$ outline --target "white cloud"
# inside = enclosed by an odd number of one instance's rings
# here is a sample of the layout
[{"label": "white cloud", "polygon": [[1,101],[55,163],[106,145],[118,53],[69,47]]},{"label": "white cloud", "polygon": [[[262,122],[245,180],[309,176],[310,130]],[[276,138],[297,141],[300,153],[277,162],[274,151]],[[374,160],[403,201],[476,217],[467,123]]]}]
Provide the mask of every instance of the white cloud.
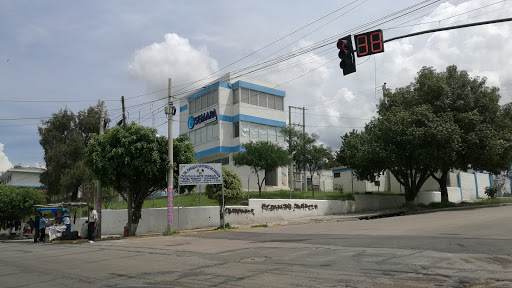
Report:
[{"label": "white cloud", "polygon": [[4,152],[3,150],[4,148],[4,144],[0,143],[0,173],[5,171],[13,167],[12,163],[9,161],[7,156]]},{"label": "white cloud", "polygon": [[154,43],[135,52],[133,58],[128,66],[129,73],[134,77],[145,82],[152,89],[160,89],[167,86],[168,78],[173,78],[173,86],[182,84],[194,81],[209,75],[218,70],[218,64],[216,60],[210,57],[206,47],[197,48],[192,46],[187,38],[183,38],[176,34],[172,33],[164,35],[164,42]]}]

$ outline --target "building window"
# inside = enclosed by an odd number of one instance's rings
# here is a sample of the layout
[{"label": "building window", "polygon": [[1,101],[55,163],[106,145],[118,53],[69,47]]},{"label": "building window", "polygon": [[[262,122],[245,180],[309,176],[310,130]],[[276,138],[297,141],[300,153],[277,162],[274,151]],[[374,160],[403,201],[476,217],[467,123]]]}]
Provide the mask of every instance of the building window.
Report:
[{"label": "building window", "polygon": [[267,94],[262,92],[260,92],[259,97],[259,106],[261,107],[265,107],[266,109],[267,105]]},{"label": "building window", "polygon": [[334,174],[334,178],[340,178],[340,172],[335,172]]},{"label": "building window", "polygon": [[253,105],[258,105],[258,100],[259,92],[254,90],[250,90],[250,104]]},{"label": "building window", "polygon": [[209,107],[213,105],[213,93],[208,93],[207,96],[207,107]]},{"label": "building window", "polygon": [[241,101],[242,103],[246,103],[249,104],[249,89],[243,88],[239,89],[241,90]]},{"label": "building window", "polygon": [[275,143],[283,143],[285,142],[283,134],[280,131],[280,127],[242,121],[240,121],[239,128],[241,140],[240,141],[244,143],[251,141],[269,141]]},{"label": "building window", "polygon": [[190,101],[189,106],[190,107],[189,111],[189,115],[192,114],[196,113],[195,112],[195,100],[191,100],[193,101]]},{"label": "building window", "polygon": [[240,88],[237,88],[233,90],[233,104],[235,104],[239,103],[239,94]]},{"label": "building window", "polygon": [[233,138],[236,138],[240,136],[239,133],[240,135],[240,125],[238,121],[233,123]]},{"label": "building window", "polygon": [[275,98],[279,97],[278,95],[277,97],[274,95],[268,94],[268,108],[273,109],[275,109]]},{"label": "building window", "polygon": [[283,111],[284,109],[283,97],[278,97],[280,96],[276,97],[275,98],[275,108],[276,110],[280,110]]},{"label": "building window", "polygon": [[218,123],[211,125],[207,125],[198,129],[189,132],[189,135],[191,139],[191,143],[194,145],[199,145],[207,142],[219,137],[219,127]]},{"label": "building window", "polygon": [[205,109],[218,103],[218,90],[214,90],[199,97],[189,102],[190,105],[189,114],[193,114]]},{"label": "building window", "polygon": [[[280,96],[270,94],[254,90],[243,88],[238,88],[234,90],[234,98],[233,105],[239,102],[262,107],[284,111],[284,98]],[[237,97],[240,93],[240,99]]]}]

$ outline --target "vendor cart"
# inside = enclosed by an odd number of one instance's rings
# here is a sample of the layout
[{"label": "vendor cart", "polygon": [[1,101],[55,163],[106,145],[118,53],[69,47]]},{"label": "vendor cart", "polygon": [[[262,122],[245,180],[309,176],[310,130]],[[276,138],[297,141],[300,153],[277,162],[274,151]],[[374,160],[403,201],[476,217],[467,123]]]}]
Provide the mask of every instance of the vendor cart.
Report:
[{"label": "vendor cart", "polygon": [[[66,225],[62,224],[62,220],[63,216],[67,214],[71,217],[71,215],[67,209],[74,207],[86,207],[89,205],[84,202],[63,202],[59,203],[39,205],[34,205],[35,209],[40,212],[51,211],[55,217],[53,221],[48,221],[48,223],[44,233],[46,234],[45,241],[51,242],[56,239],[61,237],[66,230]],[[74,218],[75,218],[73,222],[76,222],[76,212]],[[80,235],[77,231],[76,235]]]}]

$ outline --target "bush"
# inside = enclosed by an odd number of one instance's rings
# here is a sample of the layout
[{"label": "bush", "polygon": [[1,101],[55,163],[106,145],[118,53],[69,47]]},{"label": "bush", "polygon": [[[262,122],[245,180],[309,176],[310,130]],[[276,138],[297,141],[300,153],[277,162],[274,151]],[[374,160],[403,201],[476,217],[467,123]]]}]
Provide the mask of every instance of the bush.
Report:
[{"label": "bush", "polygon": [[334,187],[333,187],[335,191],[339,192],[341,195],[344,191],[343,185],[338,184],[334,184]]},{"label": "bush", "polygon": [[498,192],[502,188],[497,185],[494,186],[489,186],[485,188],[485,192],[484,192],[488,197],[492,199],[495,198]]},{"label": "bush", "polygon": [[[225,202],[236,200],[244,197],[244,193],[242,189],[242,184],[241,180],[237,174],[231,170],[230,170],[222,166],[222,171],[224,190],[224,198]],[[206,196],[210,199],[219,201],[218,202],[220,206],[222,203],[222,188],[220,184],[211,184],[206,186]]]}]

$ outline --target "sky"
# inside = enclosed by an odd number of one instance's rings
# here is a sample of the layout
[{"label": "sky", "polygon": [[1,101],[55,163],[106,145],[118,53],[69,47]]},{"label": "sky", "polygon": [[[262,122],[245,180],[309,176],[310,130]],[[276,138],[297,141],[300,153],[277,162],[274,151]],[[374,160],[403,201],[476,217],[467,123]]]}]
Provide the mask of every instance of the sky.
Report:
[{"label": "sky", "polygon": [[[439,32],[387,42],[383,53],[356,59],[357,72],[346,76],[341,71],[335,42],[339,37],[379,29],[383,30],[384,39],[430,29],[509,17],[512,13],[512,2],[499,0],[439,1],[400,0],[394,1],[366,0],[327,0],[316,2],[303,0],[261,1],[218,0],[214,1],[101,1],[93,2],[0,0],[0,146],[0,172],[19,164],[27,166],[44,165],[44,153],[39,143],[38,126],[61,109],[67,108],[76,113],[103,100],[110,118],[115,122],[121,120],[121,96],[125,97],[129,120],[158,129],[159,134],[167,136],[166,118],[163,109],[169,77],[173,79],[173,94],[178,98],[227,72],[247,73],[247,77],[261,79],[275,84],[275,88],[286,91],[285,106],[286,114],[289,106],[306,107],[306,132],[318,134],[322,143],[338,150],[341,144],[340,136],[354,129],[362,130],[365,124],[376,115],[376,106],[382,95],[381,88],[384,83],[392,89],[408,85],[423,66],[431,66],[440,71],[453,64],[475,77],[486,77],[488,85],[500,87],[501,104],[512,102],[512,22]],[[255,64],[284,55],[299,55],[254,72]],[[292,112],[292,123],[302,122],[302,113],[298,110]],[[175,121],[173,137],[178,136],[178,125]],[[176,106],[182,106],[185,102],[177,100]],[[309,53],[298,53],[313,47]]]}]

